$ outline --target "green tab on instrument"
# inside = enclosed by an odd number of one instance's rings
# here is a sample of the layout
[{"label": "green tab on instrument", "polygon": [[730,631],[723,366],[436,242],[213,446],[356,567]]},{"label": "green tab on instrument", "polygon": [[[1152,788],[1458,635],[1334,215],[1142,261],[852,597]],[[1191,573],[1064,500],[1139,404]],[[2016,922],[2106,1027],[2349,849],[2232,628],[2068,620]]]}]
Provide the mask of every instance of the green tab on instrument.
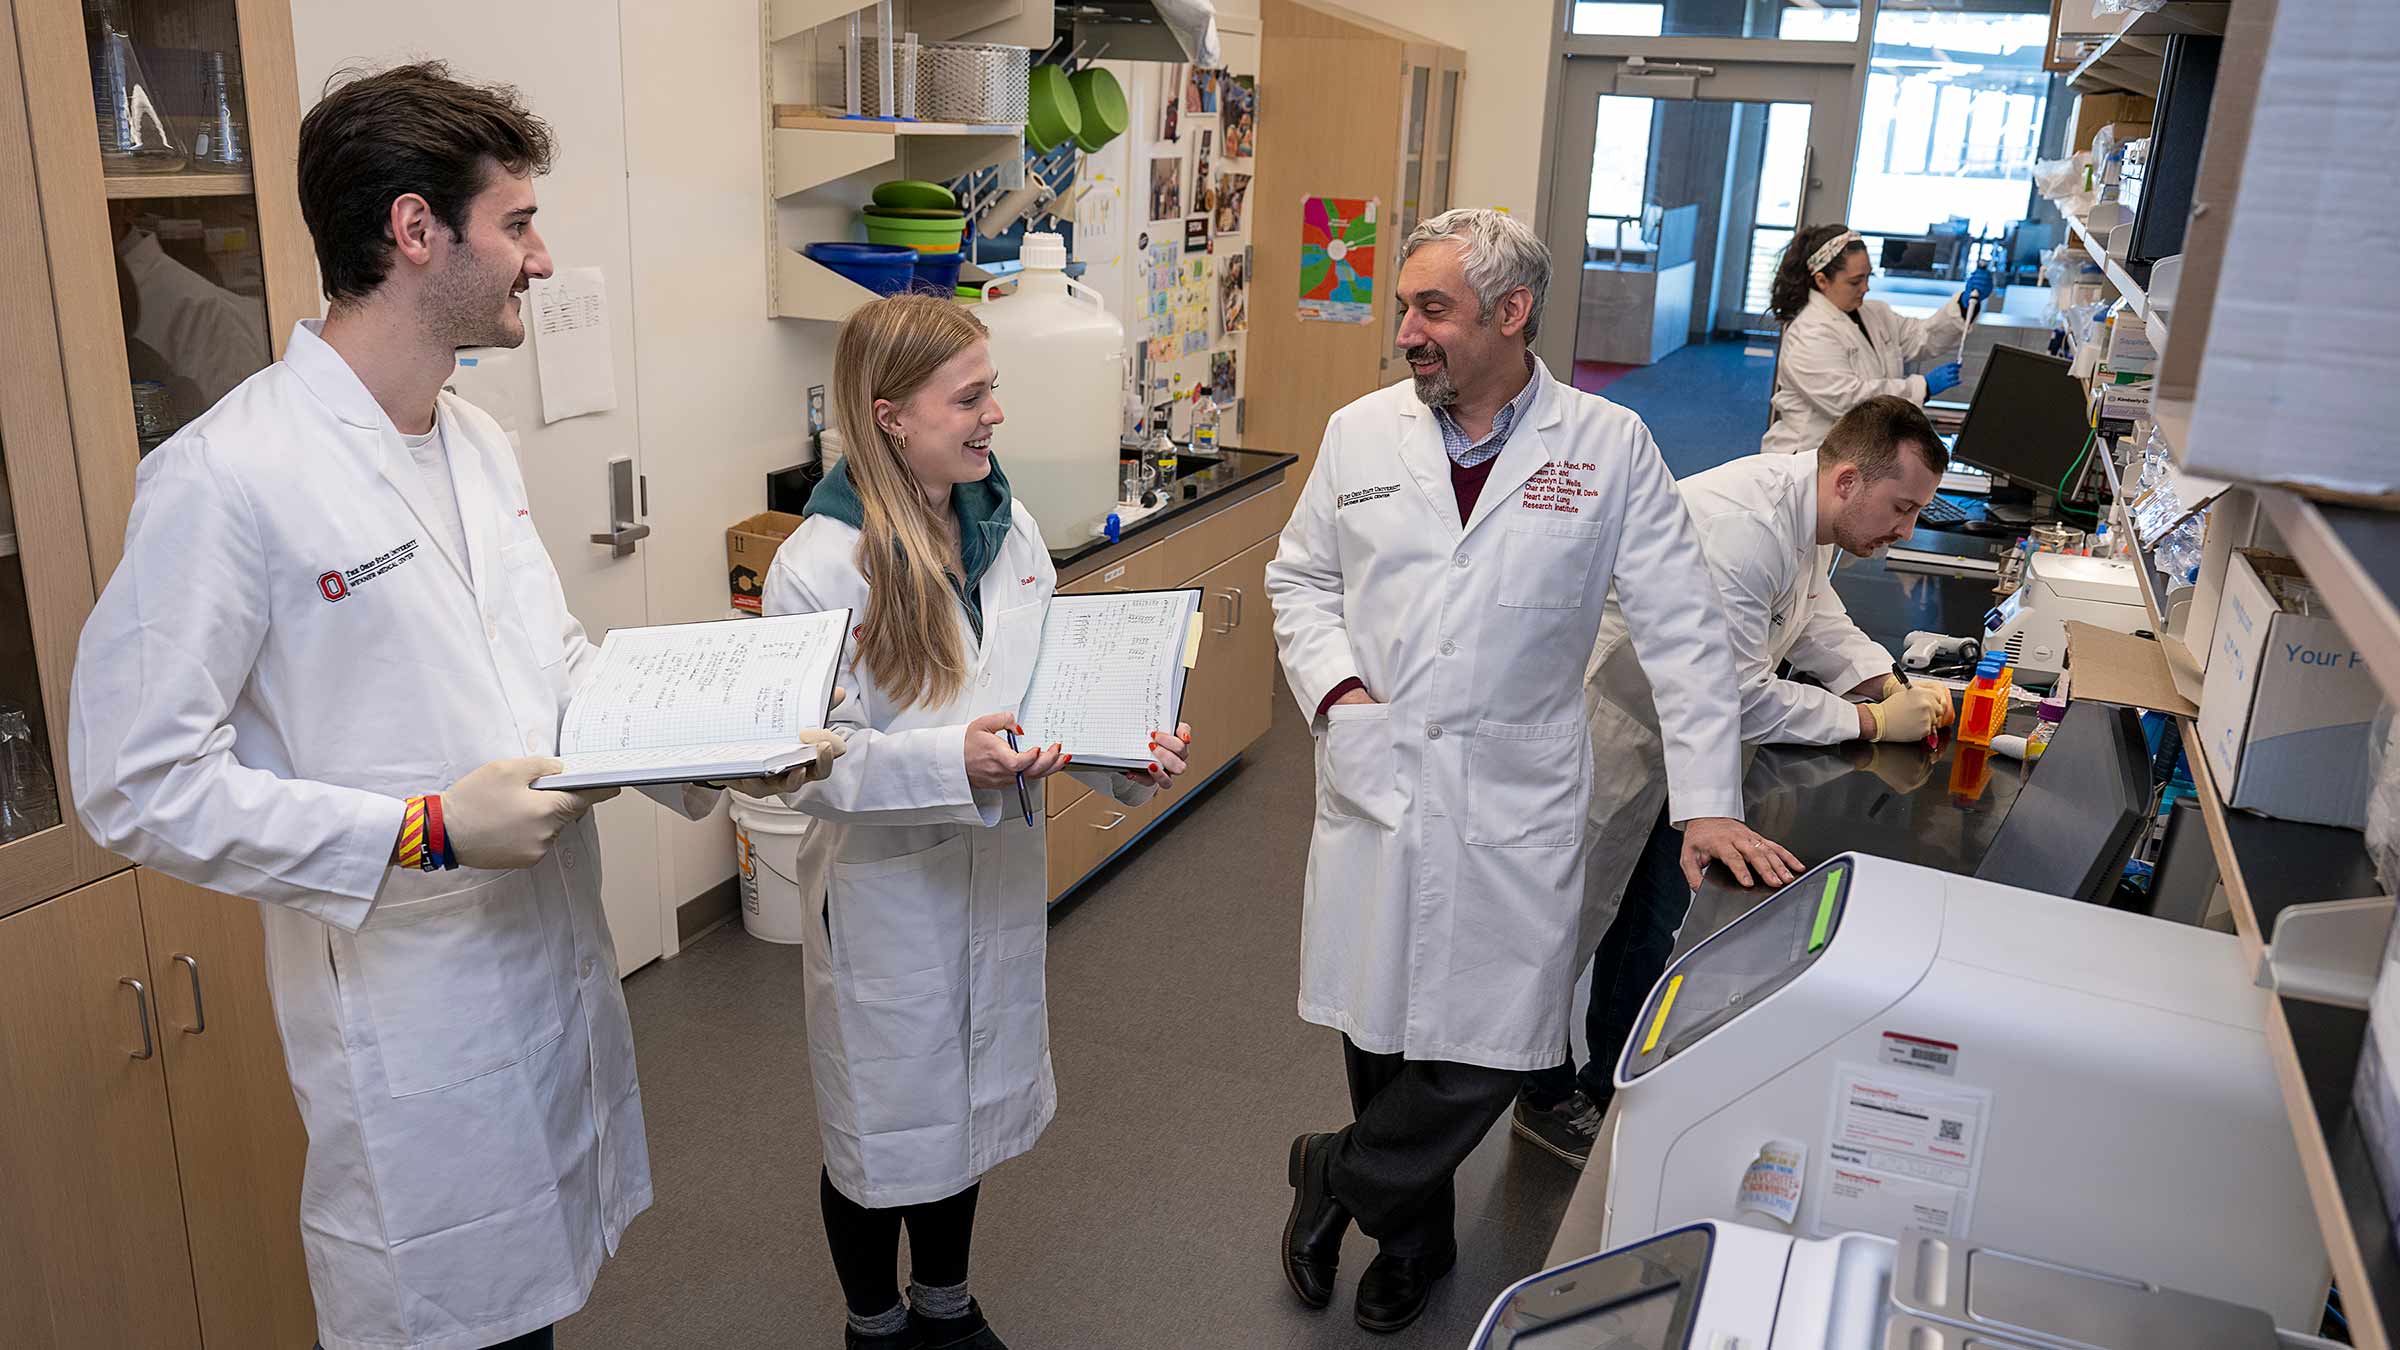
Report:
[{"label": "green tab on instrument", "polygon": [[1812,953],[1821,949],[1828,939],[1834,908],[1843,874],[1842,869],[1837,868],[1827,871],[1819,904],[1814,921],[1807,950]]}]

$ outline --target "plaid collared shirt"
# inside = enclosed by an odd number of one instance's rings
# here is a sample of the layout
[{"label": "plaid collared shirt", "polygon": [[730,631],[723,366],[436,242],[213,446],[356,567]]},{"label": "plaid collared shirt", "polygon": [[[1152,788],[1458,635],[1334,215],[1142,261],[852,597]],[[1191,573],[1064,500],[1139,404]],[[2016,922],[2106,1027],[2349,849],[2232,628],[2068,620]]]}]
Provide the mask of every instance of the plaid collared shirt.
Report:
[{"label": "plaid collared shirt", "polygon": [[1522,391],[1495,415],[1489,434],[1479,441],[1471,441],[1446,407],[1433,408],[1448,458],[1460,468],[1473,468],[1497,456],[1504,448],[1514,427],[1529,408],[1538,390],[1539,382],[1535,377],[1534,358],[1530,351],[1526,355],[1527,383]]}]

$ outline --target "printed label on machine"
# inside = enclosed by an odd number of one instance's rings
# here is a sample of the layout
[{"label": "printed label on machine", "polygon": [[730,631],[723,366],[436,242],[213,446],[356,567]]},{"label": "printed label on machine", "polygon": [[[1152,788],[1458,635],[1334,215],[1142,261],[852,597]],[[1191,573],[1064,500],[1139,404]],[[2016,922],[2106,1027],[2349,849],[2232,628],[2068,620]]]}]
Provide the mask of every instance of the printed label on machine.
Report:
[{"label": "printed label on machine", "polygon": [[1946,1077],[1955,1076],[1959,1048],[1957,1044],[1886,1031],[1881,1036],[1881,1057],[1884,1063],[1928,1071]]},{"label": "printed label on machine", "polygon": [[1914,1075],[1896,1078],[1860,1065],[1842,1064],[1836,1077],[1823,1178],[1812,1229],[1820,1235],[1861,1230],[1893,1236],[1912,1226],[1950,1237],[1966,1237],[1981,1169],[1983,1125],[1992,1103],[1988,1092],[1935,1086]]},{"label": "printed label on machine", "polygon": [[1737,1210],[1762,1214],[1784,1224],[1795,1222],[1800,1203],[1807,1151],[1805,1144],[1790,1139],[1774,1139],[1765,1142],[1745,1172],[1737,1198]]}]

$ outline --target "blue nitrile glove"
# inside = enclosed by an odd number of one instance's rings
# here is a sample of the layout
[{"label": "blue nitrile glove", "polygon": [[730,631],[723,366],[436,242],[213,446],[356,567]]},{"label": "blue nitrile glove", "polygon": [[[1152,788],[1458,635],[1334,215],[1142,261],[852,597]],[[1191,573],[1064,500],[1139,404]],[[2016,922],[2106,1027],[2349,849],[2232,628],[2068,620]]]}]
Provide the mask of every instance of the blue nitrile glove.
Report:
[{"label": "blue nitrile glove", "polygon": [[1928,400],[1960,384],[1961,366],[1959,362],[1951,362],[1927,370],[1923,375],[1926,385]]},{"label": "blue nitrile glove", "polygon": [[1987,299],[1995,292],[1995,279],[1988,269],[1978,266],[1971,274],[1958,300],[1962,315],[1967,312],[1969,297],[1981,297]]}]

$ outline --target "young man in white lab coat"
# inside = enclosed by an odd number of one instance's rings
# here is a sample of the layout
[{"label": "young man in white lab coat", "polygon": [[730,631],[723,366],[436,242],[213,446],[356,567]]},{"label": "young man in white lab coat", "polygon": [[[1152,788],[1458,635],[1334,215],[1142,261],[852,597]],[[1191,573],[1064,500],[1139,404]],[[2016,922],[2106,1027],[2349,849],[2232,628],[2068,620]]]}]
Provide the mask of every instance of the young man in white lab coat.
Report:
[{"label": "young man in white lab coat", "polygon": [[[550,1325],[583,1305],[601,1263],[652,1196],[629,1024],[603,909],[592,795],[540,791],[568,700],[594,658],[532,523],[514,451],[493,419],[441,389],[459,347],[523,342],[519,293],[552,268],[534,221],[533,176],[548,166],[550,134],[509,92],[463,85],[429,62],[362,78],[329,93],[302,122],[297,180],[331,310],[294,331],[285,359],[253,376],[143,461],[123,558],[83,631],[71,696],[70,757],[77,804],[100,843],[143,864],[262,904],[271,995],[309,1145],[298,1201],[321,1342],[331,1350],[439,1350],[550,1345]],[[668,803],[698,815],[714,794],[673,789]]]},{"label": "young man in white lab coat", "polygon": [[1317,801],[1304,898],[1301,1016],[1341,1031],[1356,1123],[1294,1140],[1288,1164],[1295,1197],[1280,1253],[1288,1281],[1311,1307],[1328,1303],[1343,1231],[1353,1219],[1382,1249],[1359,1283],[1356,1318],[1371,1331],[1395,1331],[1413,1321],[1456,1255],[1452,1178],[1457,1166],[1513,1099],[1522,1072],[1555,1064],[1585,937],[1582,838],[1592,784],[1639,769],[1591,755],[1580,682],[1613,581],[1661,692],[1682,865],[1695,882],[1709,859],[1780,884],[1799,864],[1740,823],[1739,720],[1733,664],[1696,539],[1663,461],[1634,413],[1556,382],[1530,353],[1550,272],[1546,250],[1525,225],[1497,211],[1457,210],[1427,220],[1406,241],[1397,283],[1412,378],[1337,411],[1267,578],[1283,669],[1316,734]]},{"label": "young man in white lab coat", "polygon": [[[1829,578],[1839,552],[1865,557],[1908,536],[1947,468],[1947,454],[1926,416],[1906,398],[1879,394],[1855,406],[1835,423],[1819,448],[1794,455],[1748,455],[1679,482],[1729,631],[1739,680],[1741,737],[1745,744],[1829,745],[1851,740],[1893,742],[1904,751],[1948,723],[1953,713],[1947,689],[1926,681],[1907,687],[1893,674],[1894,657],[1852,622]],[[1618,909],[1597,948],[1586,1026],[1590,1058],[1578,1073],[1570,1060],[1528,1077],[1515,1109],[1514,1131],[1581,1168],[1612,1096],[1615,1066],[1641,1005],[1664,970],[1692,897],[1677,869],[1678,844],[1655,777],[1664,757],[1652,682],[1624,614],[1612,605],[1593,650],[1589,675],[1592,734],[1598,763],[1625,766],[1619,782],[1593,795],[1586,882],[1596,910]],[[1780,674],[1785,664],[1814,684]]]}]

